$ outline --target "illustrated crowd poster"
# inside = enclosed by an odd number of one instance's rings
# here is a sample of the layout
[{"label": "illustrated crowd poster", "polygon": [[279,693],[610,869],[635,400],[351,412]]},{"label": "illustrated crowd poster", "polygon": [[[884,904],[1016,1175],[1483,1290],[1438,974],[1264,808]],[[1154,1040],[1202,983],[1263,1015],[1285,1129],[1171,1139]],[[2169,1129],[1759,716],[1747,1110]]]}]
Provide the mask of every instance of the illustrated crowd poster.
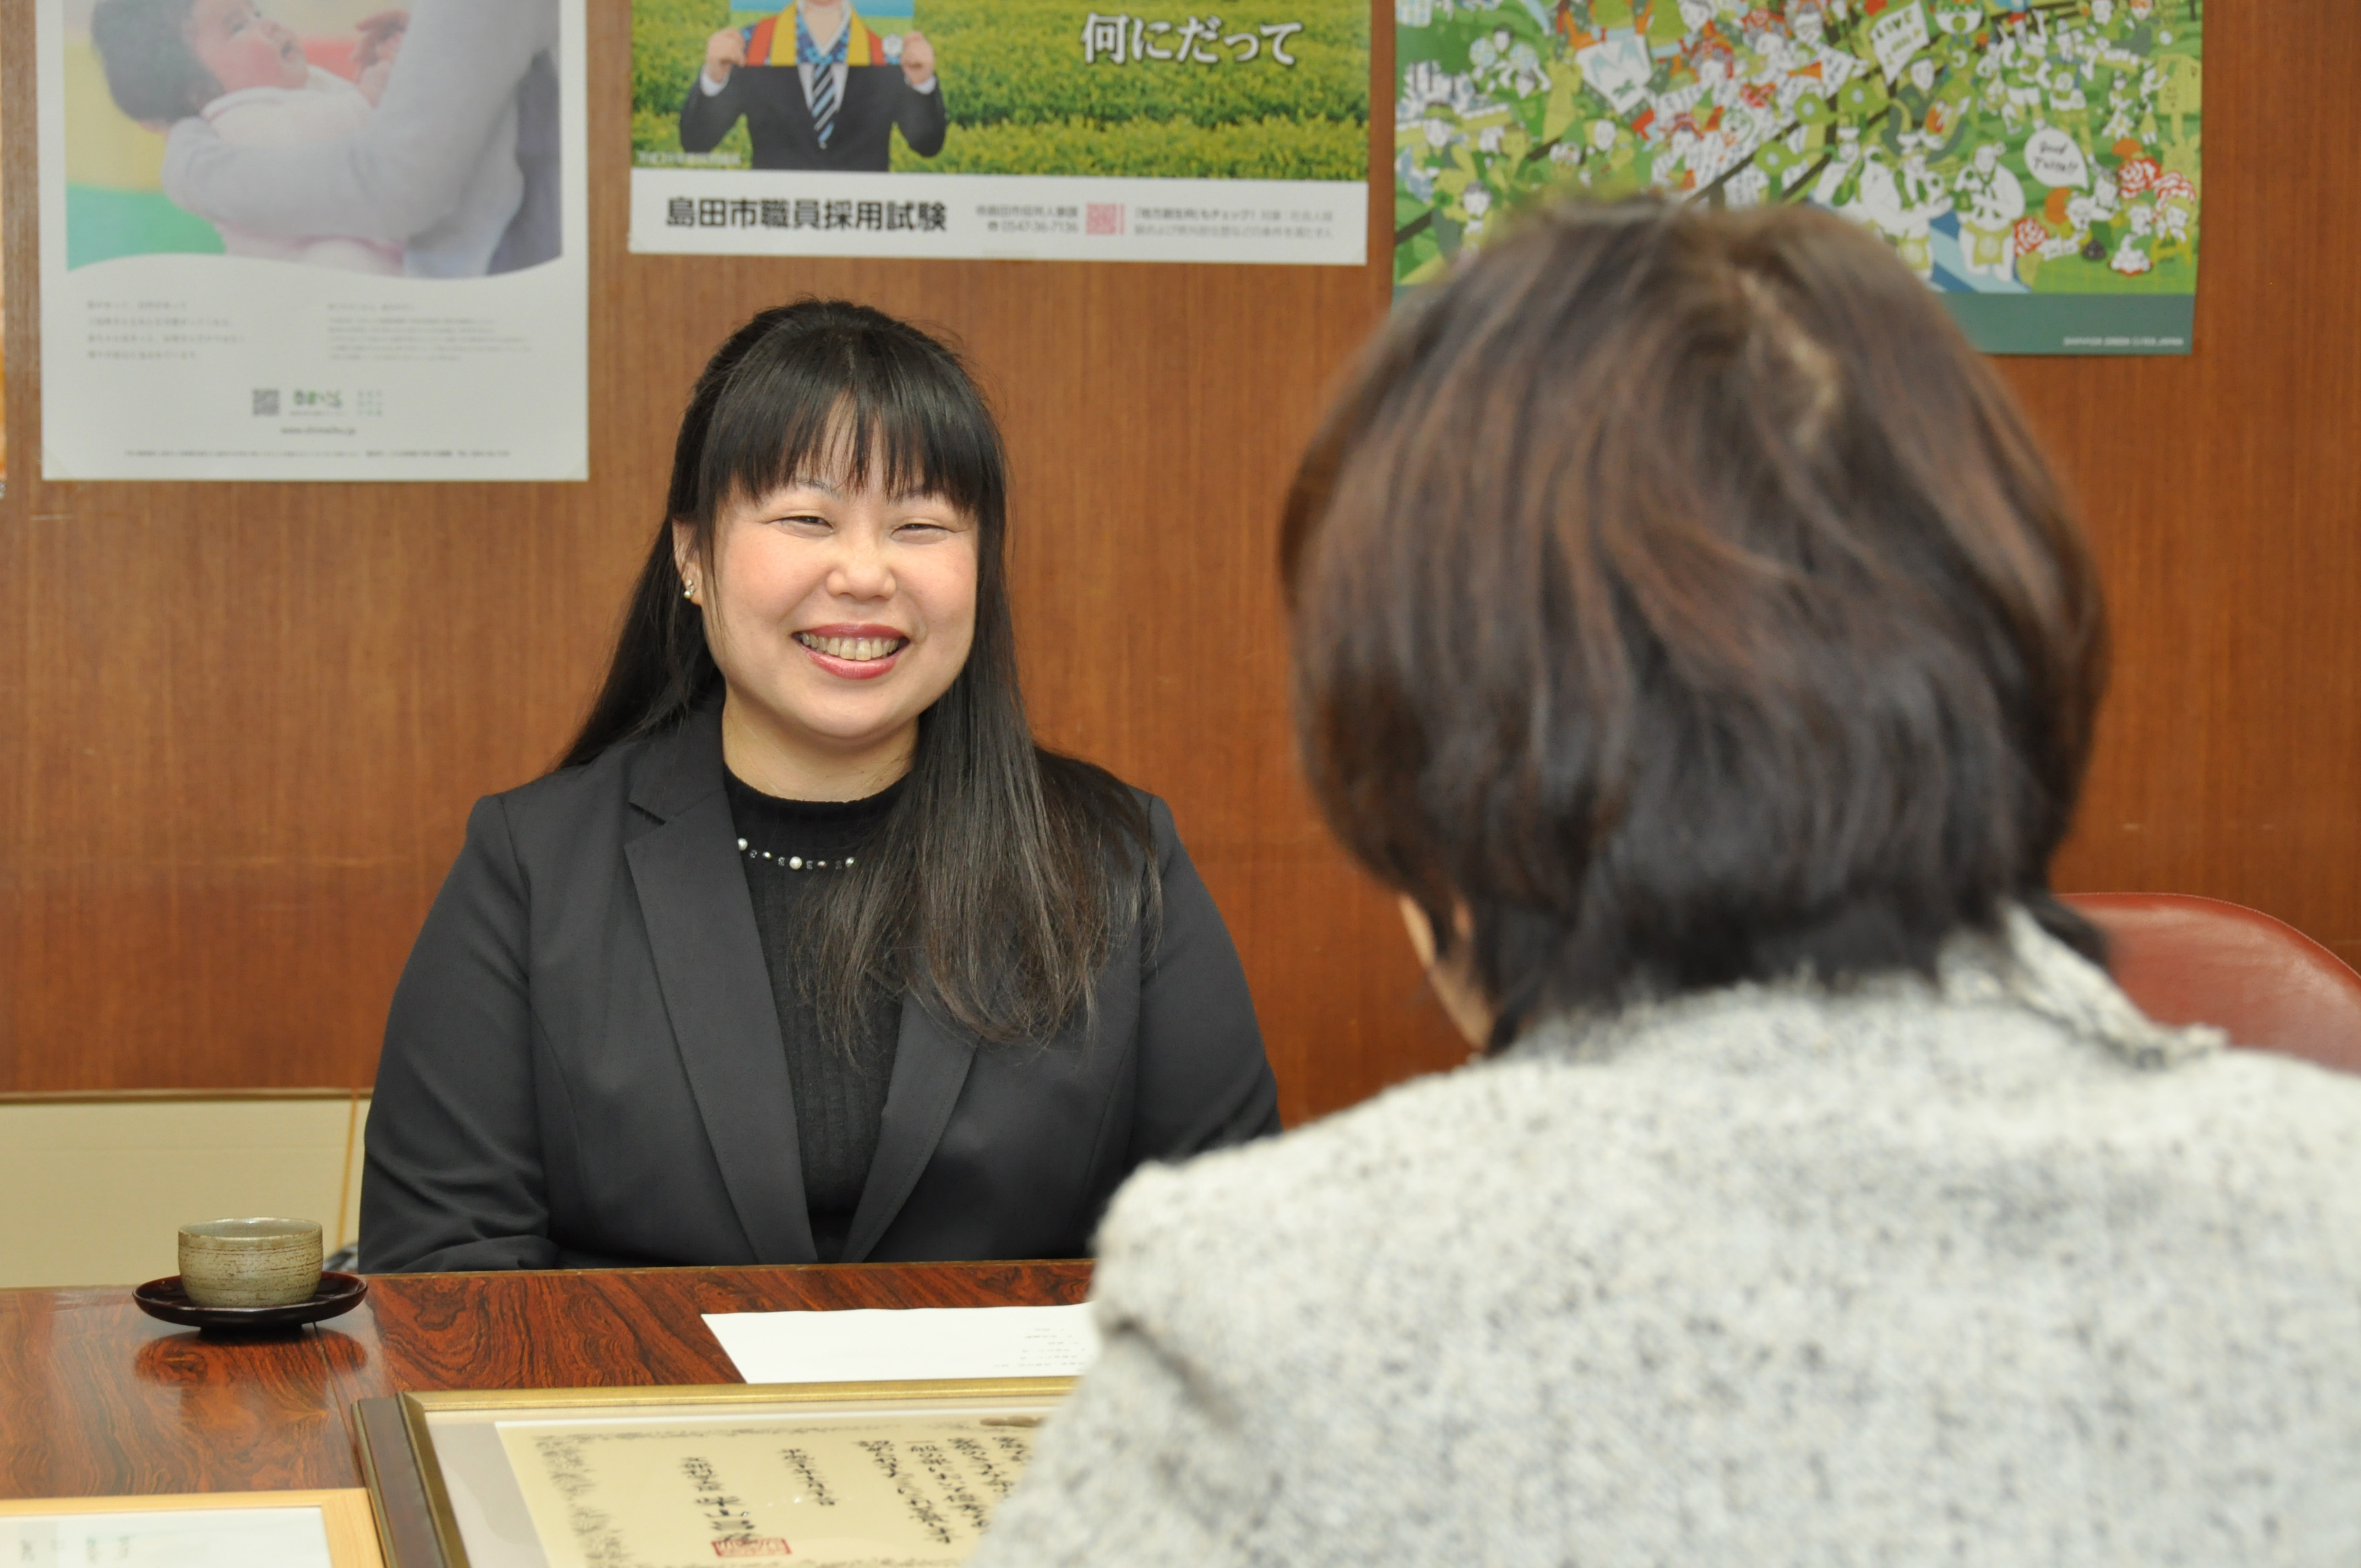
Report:
[{"label": "illustrated crowd poster", "polygon": [[737,9],[723,0],[633,0],[631,249],[642,252],[1202,261],[1362,265],[1367,258],[1370,10],[1366,0],[802,0],[781,8]]},{"label": "illustrated crowd poster", "polygon": [[44,476],[56,479],[528,480],[588,477],[588,258],[583,0],[414,0],[402,11],[377,0],[198,0],[184,8],[125,0],[37,0]]},{"label": "illustrated crowd poster", "polygon": [[1613,195],[1645,190],[1735,207],[1811,202],[1877,232],[1937,291],[1980,347],[1997,353],[2182,354],[2191,350],[2202,200],[2202,0],[1397,0],[1396,281],[1406,287],[1440,275],[1459,250],[1482,244],[1519,204],[1567,188]]}]

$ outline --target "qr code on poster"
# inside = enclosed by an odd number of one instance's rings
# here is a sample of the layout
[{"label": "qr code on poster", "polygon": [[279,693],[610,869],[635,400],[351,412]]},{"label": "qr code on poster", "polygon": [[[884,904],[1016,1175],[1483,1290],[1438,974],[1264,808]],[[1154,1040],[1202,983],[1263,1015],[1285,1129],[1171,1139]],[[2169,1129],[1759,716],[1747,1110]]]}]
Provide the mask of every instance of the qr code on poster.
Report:
[{"label": "qr code on poster", "polygon": [[253,389],[251,404],[252,415],[261,417],[277,417],[280,412],[280,394],[277,389]]},{"label": "qr code on poster", "polygon": [[1089,235],[1119,236],[1125,233],[1125,206],[1121,203],[1085,203],[1085,232]]}]

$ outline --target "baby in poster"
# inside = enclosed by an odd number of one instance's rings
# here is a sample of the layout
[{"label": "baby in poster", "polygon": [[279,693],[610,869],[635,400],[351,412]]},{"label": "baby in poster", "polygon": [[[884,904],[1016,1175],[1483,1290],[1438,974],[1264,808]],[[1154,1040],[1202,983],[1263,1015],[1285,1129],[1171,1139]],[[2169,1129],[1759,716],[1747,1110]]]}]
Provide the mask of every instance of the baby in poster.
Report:
[{"label": "baby in poster", "polygon": [[[350,80],[311,63],[296,33],[258,11],[251,0],[99,0],[91,17],[91,32],[114,102],[126,115],[159,133],[185,116],[200,116],[226,142],[245,146],[280,146],[331,140],[359,131],[383,92],[407,18],[400,12],[379,13],[361,23],[351,57],[357,73]],[[227,253],[390,274],[401,271],[401,247],[354,236],[270,235],[225,224],[217,225]]]}]

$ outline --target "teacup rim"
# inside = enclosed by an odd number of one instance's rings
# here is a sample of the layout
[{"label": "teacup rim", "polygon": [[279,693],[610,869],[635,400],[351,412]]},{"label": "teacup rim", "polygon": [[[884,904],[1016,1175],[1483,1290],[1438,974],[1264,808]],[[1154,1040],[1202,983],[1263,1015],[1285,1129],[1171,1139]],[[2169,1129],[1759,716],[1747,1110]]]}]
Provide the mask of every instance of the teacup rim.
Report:
[{"label": "teacup rim", "polygon": [[[320,1222],[264,1216],[193,1221],[178,1228],[181,1241],[203,1246],[250,1246],[272,1244],[305,1243],[324,1236]],[[269,1227],[272,1228],[232,1229],[228,1227]]]}]

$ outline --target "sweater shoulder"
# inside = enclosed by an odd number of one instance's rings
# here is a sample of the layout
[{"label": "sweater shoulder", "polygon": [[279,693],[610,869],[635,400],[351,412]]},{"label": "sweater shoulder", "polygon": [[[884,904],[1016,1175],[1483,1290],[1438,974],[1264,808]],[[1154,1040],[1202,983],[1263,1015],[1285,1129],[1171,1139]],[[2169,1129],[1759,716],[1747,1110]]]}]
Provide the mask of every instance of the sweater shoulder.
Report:
[{"label": "sweater shoulder", "polygon": [[[2269,1051],[2217,1051],[2159,1071],[2132,1068],[2038,1018],[1995,1009],[1887,1022],[1927,1057],[1919,1070],[1894,1071],[1893,1047],[1808,1007],[1734,1010],[1701,1036],[1664,1040],[1602,1062],[1545,1042],[1508,1057],[1413,1080],[1284,1136],[1139,1173],[1111,1205],[1099,1249],[1119,1287],[1134,1265],[1161,1278],[1170,1259],[1209,1277],[1251,1266],[1318,1292],[1342,1254],[1362,1249],[1403,1259],[1464,1251],[1474,1236],[1511,1249],[1526,1237],[1561,1246],[1653,1229],[1678,1212],[1787,1223],[1781,1188],[1840,1191],[1850,1213],[1942,1212],[1947,1192],[2081,1185],[2092,1203],[2137,1201],[2159,1234],[2205,1227],[2211,1216],[2242,1206],[2258,1233],[2284,1224],[2306,1233],[2337,1214],[2361,1236],[2361,1080]],[[2361,1284],[2361,1251],[2345,1260]]]}]

